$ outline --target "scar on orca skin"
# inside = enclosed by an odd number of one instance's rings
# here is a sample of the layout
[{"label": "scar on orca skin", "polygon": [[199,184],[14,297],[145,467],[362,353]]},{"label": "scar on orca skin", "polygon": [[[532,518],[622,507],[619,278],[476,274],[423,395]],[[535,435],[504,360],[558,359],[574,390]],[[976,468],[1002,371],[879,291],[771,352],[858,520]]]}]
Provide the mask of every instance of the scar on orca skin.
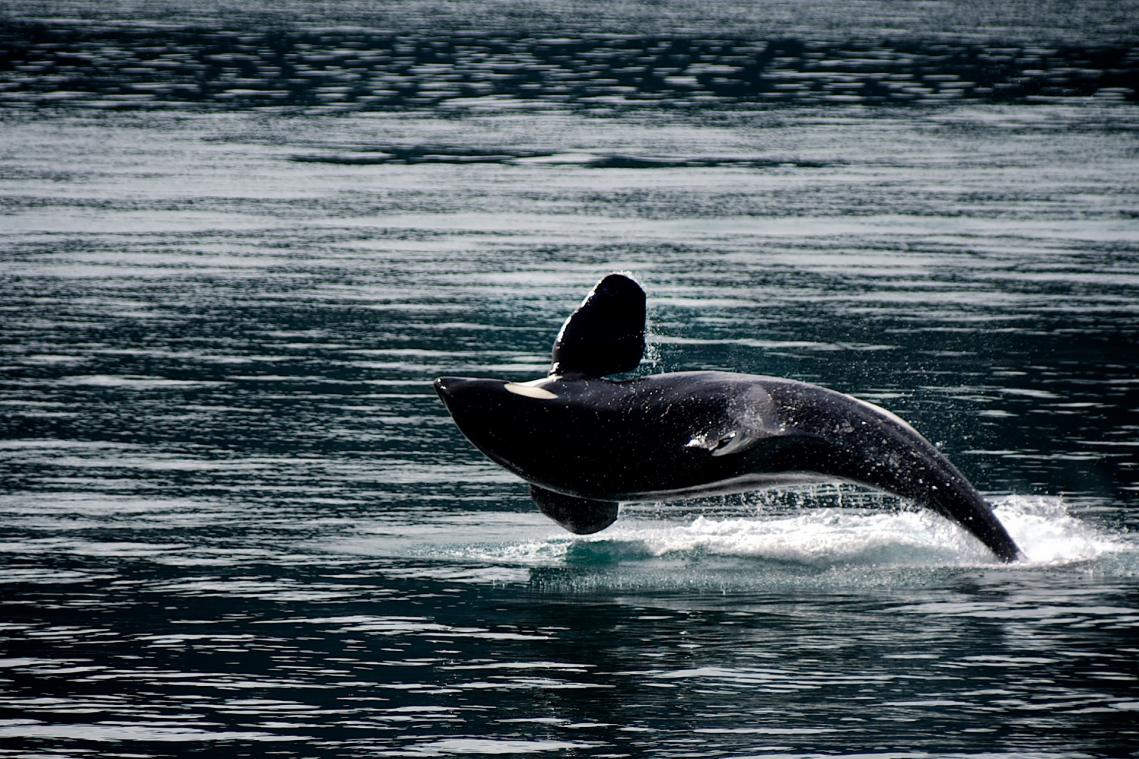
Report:
[{"label": "scar on orca skin", "polygon": [[575,534],[600,532],[617,519],[619,502],[672,500],[822,481],[849,481],[907,498],[961,525],[1006,563],[1022,557],[1021,552],[979,492],[945,456],[901,418],[875,405],[817,385],[781,378],[715,371],[667,373],[614,382],[605,376],[631,371],[639,365],[645,349],[646,298],[643,289],[625,273],[604,276],[565,322],[555,340],[548,377],[524,382],[452,377],[436,378],[434,386],[463,435],[486,456],[529,483],[532,497],[542,512]]}]

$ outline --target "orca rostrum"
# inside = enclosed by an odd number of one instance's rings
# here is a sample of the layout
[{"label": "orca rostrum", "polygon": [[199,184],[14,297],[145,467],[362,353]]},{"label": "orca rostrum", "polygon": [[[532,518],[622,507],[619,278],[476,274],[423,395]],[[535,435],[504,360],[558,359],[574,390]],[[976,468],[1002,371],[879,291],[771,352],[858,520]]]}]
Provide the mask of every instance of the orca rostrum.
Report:
[{"label": "orca rostrum", "polygon": [[611,274],[602,279],[564,323],[554,345],[551,368],[547,377],[525,382],[450,377],[436,378],[434,386],[462,433],[487,457],[527,481],[540,511],[578,535],[602,531],[617,519],[619,502],[674,500],[793,484],[840,480],[859,484],[907,498],[960,524],[1005,562],[1020,558],[1020,551],[982,496],[937,448],[896,415],[871,403],[819,386],[787,379],[715,371],[667,373],[617,381],[605,377],[635,370],[644,354],[646,303],[644,290],[625,274]]}]

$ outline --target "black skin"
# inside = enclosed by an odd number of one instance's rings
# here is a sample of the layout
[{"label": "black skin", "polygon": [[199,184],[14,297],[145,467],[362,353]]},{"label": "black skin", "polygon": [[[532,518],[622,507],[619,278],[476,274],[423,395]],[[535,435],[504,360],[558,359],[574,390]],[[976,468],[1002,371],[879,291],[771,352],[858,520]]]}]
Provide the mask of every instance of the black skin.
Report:
[{"label": "black skin", "polygon": [[795,482],[845,480],[908,498],[962,525],[1004,562],[1022,558],[1019,549],[973,486],[933,445],[896,416],[875,406],[822,387],[784,379],[718,372],[660,374],[624,382],[577,375],[553,376],[521,391],[541,398],[510,391],[502,380],[439,378],[434,385],[463,434],[485,455],[530,483],[541,510],[577,533],[601,530],[616,518],[616,502],[673,499],[743,491]]}]

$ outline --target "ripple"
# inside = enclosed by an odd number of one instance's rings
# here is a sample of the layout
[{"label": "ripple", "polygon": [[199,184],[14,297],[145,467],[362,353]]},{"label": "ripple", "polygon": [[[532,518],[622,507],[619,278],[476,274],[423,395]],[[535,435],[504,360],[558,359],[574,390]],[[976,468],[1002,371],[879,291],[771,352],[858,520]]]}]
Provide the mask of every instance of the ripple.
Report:
[{"label": "ripple", "polygon": [[159,377],[100,375],[81,375],[61,379],[59,384],[82,386],[129,389],[134,390],[142,390],[176,388],[216,387],[225,383],[215,381],[205,382],[201,381],[181,380]]},{"label": "ripple", "polygon": [[[1011,42],[996,56],[990,43],[930,38],[837,42],[782,37],[759,39],[719,34],[707,36],[591,35],[555,42],[541,36],[487,31],[483,34],[377,33],[358,30],[276,30],[270,33],[116,24],[14,22],[0,30],[7,66],[0,69],[0,83],[9,107],[149,108],[196,105],[218,108],[274,108],[298,106],[361,111],[400,108],[499,110],[505,107],[702,107],[749,103],[858,107],[866,105],[962,102],[1025,103],[1100,96],[1135,102],[1136,60],[1122,44],[1041,47]],[[382,147],[379,151],[299,158],[345,164],[402,161],[469,163],[506,160],[497,153],[422,150],[412,154]],[[670,158],[610,155],[586,162],[615,169],[678,165]]]},{"label": "ripple", "polygon": [[46,723],[34,720],[0,720],[0,736],[8,738],[59,739],[80,740],[104,743],[127,741],[186,742],[240,741],[273,742],[306,740],[306,736],[247,731],[208,730],[190,726],[170,726],[166,724],[152,724],[144,722],[120,722],[77,724]]},{"label": "ripple", "polygon": [[587,749],[600,744],[578,741],[489,739],[470,737],[444,739],[419,743],[391,752],[391,756],[446,756],[453,755],[468,756],[473,754],[486,755],[512,755],[557,752],[578,749]]}]

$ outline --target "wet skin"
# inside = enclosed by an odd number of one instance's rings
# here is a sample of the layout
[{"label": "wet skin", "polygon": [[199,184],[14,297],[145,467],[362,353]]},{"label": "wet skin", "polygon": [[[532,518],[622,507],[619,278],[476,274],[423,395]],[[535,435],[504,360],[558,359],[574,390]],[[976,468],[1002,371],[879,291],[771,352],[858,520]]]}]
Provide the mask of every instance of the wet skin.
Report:
[{"label": "wet skin", "polygon": [[[928,507],[963,526],[1003,560],[1012,562],[1021,553],[975,487],[931,444],[897,416],[874,405],[822,387],[780,378],[716,372],[659,374],[627,382],[568,374],[522,384],[494,380],[446,377],[436,380],[435,388],[465,436],[489,458],[536,486],[535,497],[548,513],[541,496],[548,492],[559,522],[578,533],[602,529],[616,517],[616,501],[663,500],[736,492],[801,482],[844,480],[893,493]],[[593,502],[614,505],[606,510]]]}]

